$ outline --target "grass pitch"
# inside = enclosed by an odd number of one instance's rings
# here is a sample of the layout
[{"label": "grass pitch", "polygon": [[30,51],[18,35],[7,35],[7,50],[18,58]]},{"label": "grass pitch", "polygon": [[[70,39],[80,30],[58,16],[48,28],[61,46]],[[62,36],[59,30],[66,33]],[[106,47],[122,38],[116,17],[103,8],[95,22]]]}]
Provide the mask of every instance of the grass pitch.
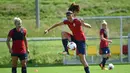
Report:
[{"label": "grass pitch", "polygon": [[[28,73],[85,73],[83,67],[84,66],[50,66],[46,67],[28,67]],[[90,66],[90,69],[91,73],[129,73],[130,71],[129,67],[130,69],[130,65],[115,65],[115,68],[112,70],[101,70],[99,66],[95,65],[94,66]],[[11,72],[11,68],[0,68],[0,72],[3,73],[10,73]],[[19,67],[18,69],[18,73],[20,73],[21,69]]]}]

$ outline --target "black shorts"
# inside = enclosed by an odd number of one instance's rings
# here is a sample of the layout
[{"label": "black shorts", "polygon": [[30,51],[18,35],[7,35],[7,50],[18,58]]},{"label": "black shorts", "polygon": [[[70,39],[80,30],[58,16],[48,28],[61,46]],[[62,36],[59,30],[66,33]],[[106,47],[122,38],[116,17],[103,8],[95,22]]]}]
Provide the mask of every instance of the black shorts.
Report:
[{"label": "black shorts", "polygon": [[16,56],[21,60],[19,61],[23,60],[27,60],[27,54],[26,53],[24,54],[13,54],[12,52],[11,56]]}]

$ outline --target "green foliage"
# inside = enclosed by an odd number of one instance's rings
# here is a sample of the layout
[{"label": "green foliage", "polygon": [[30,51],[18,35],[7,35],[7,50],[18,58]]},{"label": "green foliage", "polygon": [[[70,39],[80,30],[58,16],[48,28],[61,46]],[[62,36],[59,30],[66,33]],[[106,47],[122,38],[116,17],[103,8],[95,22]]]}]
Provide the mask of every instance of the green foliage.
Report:
[{"label": "green foliage", "polygon": [[[76,3],[80,5],[81,7],[81,11],[79,15],[88,16],[97,16],[97,15],[99,16],[110,15],[108,16],[113,15],[111,16],[116,15],[129,15],[130,11],[130,7],[129,5],[130,1],[128,0],[122,0],[118,1],[114,0],[75,0],[75,2]],[[0,15],[3,16],[18,16],[22,17],[31,18],[33,17],[34,19],[35,13],[35,0],[28,0],[30,1],[24,0],[19,0],[21,1],[15,0],[1,0],[0,3],[0,8],[1,10]],[[42,19],[50,17],[55,17],[55,18],[59,17],[63,17],[65,12],[71,3],[74,2],[74,1],[70,0],[60,1],[62,0],[39,0],[39,2],[41,18]]]},{"label": "green foliage", "polygon": [[[62,58],[63,56],[57,53],[59,53],[63,51],[62,48],[62,46],[61,41],[29,41],[28,44],[29,44],[30,54],[28,56],[28,64],[34,65],[45,64],[62,64]],[[0,66],[9,65],[11,65],[11,56],[9,52],[5,42],[0,42],[0,46],[1,46],[0,48],[4,50],[1,50],[0,52]]]},{"label": "green foliage", "polygon": [[0,65],[7,65],[11,64],[11,55],[7,55],[9,54],[2,56],[0,58]]},{"label": "green foliage", "polygon": [[[48,65],[52,64],[50,65],[57,64],[62,64],[63,60],[63,55],[59,54],[60,53],[63,51],[63,48],[61,40],[57,41],[29,41],[28,43],[30,52],[28,56],[28,64],[31,65],[37,65],[35,66],[40,65]],[[3,66],[8,65],[6,66],[11,66],[11,56],[8,50],[7,46],[5,42],[0,42],[0,47],[2,50],[0,52],[0,67]],[[99,45],[99,42],[101,42],[97,39],[98,40],[87,40],[86,43],[87,44],[86,48],[87,50],[87,46],[92,45],[97,45],[97,51],[99,48],[98,49]],[[113,43],[111,45],[110,43],[110,47],[112,45],[118,45],[120,44],[119,39],[113,39]],[[123,44],[128,44],[127,41],[128,40],[123,40]],[[90,60],[90,57],[87,56],[87,60]],[[19,64],[20,66],[20,62],[19,60]]]},{"label": "green foliage", "polygon": [[[49,41],[48,44],[45,42],[40,43],[42,42],[30,42],[29,45],[30,43],[31,53],[29,54],[29,58],[28,63],[33,64],[53,64],[62,63],[62,56],[57,53],[60,52],[61,49],[56,49],[58,48],[56,47],[61,48],[61,44],[58,43],[61,41],[57,41],[56,40],[57,44],[53,44],[53,42],[51,41]],[[52,46],[49,46],[50,45]]]},{"label": "green foliage", "polygon": [[[61,21],[63,20],[61,19],[65,17],[65,13],[72,2],[74,2],[80,5],[81,9],[81,10],[78,16],[85,16],[83,17],[92,16],[123,16],[130,15],[130,4],[129,6],[130,1],[128,0],[119,0],[121,1],[113,0],[63,0],[39,0],[40,14],[40,28],[38,29],[36,28],[35,19],[35,0],[15,0],[1,0],[0,3],[0,10],[1,8],[0,15],[0,21],[1,19],[0,25],[1,23],[0,28],[1,28],[0,33],[1,34],[0,37],[2,37],[3,38],[7,36],[9,30],[13,28],[14,27],[13,23],[13,19],[15,16],[19,16],[23,21],[23,26],[28,29],[28,37],[45,37],[49,36],[53,37],[57,36],[60,37],[60,32],[62,28],[57,28],[57,30],[52,30],[51,33],[47,34],[48,35],[43,35],[44,30],[51,26],[51,25]],[[126,30],[125,29],[128,29],[126,26],[128,26],[130,25],[126,25],[125,27],[126,28],[123,30],[127,31],[125,32],[125,36],[129,30]],[[93,34],[95,34],[93,30],[93,28],[98,28],[96,26],[92,26],[92,30],[91,30]],[[89,23],[89,21],[85,21],[87,22]],[[92,25],[96,25],[94,24],[92,24]],[[99,27],[98,24],[97,26]],[[91,25],[91,21],[90,23]],[[114,22],[113,24],[115,24]],[[112,25],[111,27],[113,27]],[[95,29],[97,30],[99,29]]]}]

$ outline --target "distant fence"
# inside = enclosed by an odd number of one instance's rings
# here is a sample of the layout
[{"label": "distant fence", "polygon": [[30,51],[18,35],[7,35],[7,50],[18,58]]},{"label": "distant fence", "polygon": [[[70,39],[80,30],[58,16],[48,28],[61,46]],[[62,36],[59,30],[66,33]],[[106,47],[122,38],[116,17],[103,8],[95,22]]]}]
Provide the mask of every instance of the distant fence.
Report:
[{"label": "distant fence", "polygon": [[[35,37],[31,38],[27,38],[28,41],[52,41],[61,40],[61,37]],[[99,37],[87,37],[87,40],[92,40],[99,39]],[[0,38],[0,42],[6,42],[6,39],[8,38]],[[112,37],[114,38],[109,38],[112,39],[120,39],[120,37]],[[123,36],[123,39],[128,39],[128,36]]]}]

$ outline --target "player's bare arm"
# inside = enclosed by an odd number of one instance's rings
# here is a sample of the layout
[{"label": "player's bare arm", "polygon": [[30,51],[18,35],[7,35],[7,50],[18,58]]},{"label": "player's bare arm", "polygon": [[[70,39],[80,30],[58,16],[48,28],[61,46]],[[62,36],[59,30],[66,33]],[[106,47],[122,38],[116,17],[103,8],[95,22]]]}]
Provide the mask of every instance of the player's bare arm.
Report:
[{"label": "player's bare arm", "polygon": [[83,26],[87,28],[91,28],[91,25],[87,23],[83,23]]},{"label": "player's bare arm", "polygon": [[103,35],[100,35],[101,40],[108,41],[106,42],[112,43],[112,40],[109,40],[103,37]]},{"label": "player's bare arm", "polygon": [[54,28],[58,27],[59,26],[64,25],[64,23],[62,22],[58,23],[53,25],[49,28],[44,31],[44,34],[48,33],[48,32]]},{"label": "player's bare arm", "polygon": [[8,48],[10,53],[12,53],[12,48],[11,50],[10,41],[11,39],[8,35],[6,42]]},{"label": "player's bare arm", "polygon": [[80,21],[82,25],[83,26],[87,28],[91,28],[91,25],[87,23],[84,22],[84,20],[80,20]]},{"label": "player's bare arm", "polygon": [[24,40],[25,44],[27,53],[29,53],[30,52],[28,48],[28,46],[27,37],[25,35]]}]

